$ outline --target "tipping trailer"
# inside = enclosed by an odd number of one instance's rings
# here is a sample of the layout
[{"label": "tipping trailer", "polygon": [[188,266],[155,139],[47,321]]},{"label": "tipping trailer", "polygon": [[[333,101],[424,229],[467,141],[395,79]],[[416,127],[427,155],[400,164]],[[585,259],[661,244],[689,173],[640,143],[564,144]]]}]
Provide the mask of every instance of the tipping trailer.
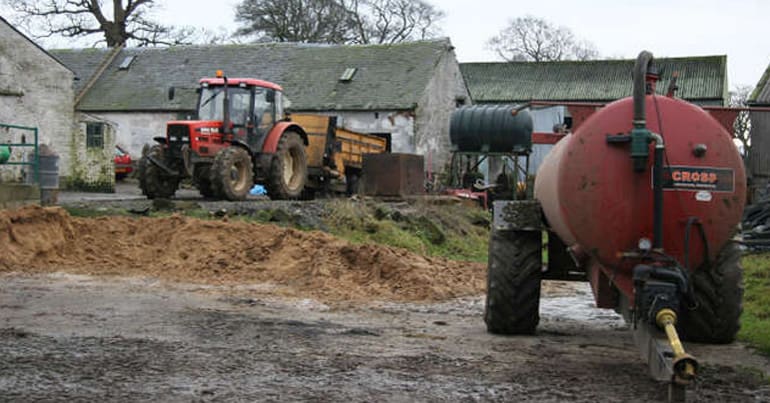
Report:
[{"label": "tipping trailer", "polygon": [[[232,200],[244,200],[254,184],[264,184],[271,199],[294,199],[311,197],[316,190],[342,188],[353,192],[361,169],[361,153],[381,153],[387,151],[387,140],[378,136],[352,132],[338,128],[336,116],[299,115],[294,119],[284,112],[282,87],[271,82],[249,78],[227,78],[218,70],[216,78],[202,78],[198,89],[197,120],[168,121],[166,136],[153,138],[157,144],[145,147],[137,167],[140,189],[149,198],[167,198],[174,195],[182,179],[190,178],[204,197]],[[175,90],[171,87],[168,98],[173,98]]]},{"label": "tipping trailer", "polygon": [[[489,332],[503,334],[533,334],[538,324],[541,279],[582,280],[590,281],[597,307],[618,310],[633,326],[635,340],[655,379],[669,381],[671,399],[683,399],[685,387],[697,377],[698,361],[686,352],[680,340],[712,343],[732,343],[739,328],[743,290],[739,245],[735,239],[746,198],[746,178],[743,162],[729,131],[704,109],[677,98],[655,94],[658,76],[650,52],[641,52],[633,70],[633,96],[603,106],[589,105],[592,111],[583,115],[573,133],[562,136],[539,136],[540,142],[555,143],[536,174],[533,196],[526,199],[494,202],[494,217],[489,248],[488,285],[484,318]],[[453,138],[482,135],[471,116],[468,124],[453,122],[452,127],[464,133],[451,134]],[[544,232],[547,236],[548,264],[543,267]],[[518,109],[512,107],[510,120],[517,115]],[[459,111],[452,119],[463,117]]]}]

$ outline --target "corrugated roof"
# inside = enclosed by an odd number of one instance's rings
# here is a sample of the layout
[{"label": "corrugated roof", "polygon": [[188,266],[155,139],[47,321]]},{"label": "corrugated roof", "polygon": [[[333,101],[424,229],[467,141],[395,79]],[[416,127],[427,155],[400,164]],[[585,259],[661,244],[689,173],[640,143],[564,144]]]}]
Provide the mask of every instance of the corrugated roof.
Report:
[{"label": "corrugated roof", "polygon": [[[78,105],[78,111],[118,111],[187,110],[194,109],[195,96],[194,91],[200,78],[213,76],[217,69],[222,69],[228,77],[249,77],[271,81],[283,86],[293,110],[362,110],[413,109],[423,94],[441,58],[452,49],[448,38],[392,45],[344,46],[298,44],[286,44],[219,45],[158,48],[140,48],[124,49]],[[104,57],[108,50],[54,50],[53,54],[72,67],[84,82],[98,65],[99,54]],[[352,81],[344,82],[338,80],[347,68],[357,68]],[[168,102],[167,89],[172,85],[178,88],[176,100]],[[136,56],[128,69],[118,69],[127,56]]]},{"label": "corrugated roof", "polygon": [[764,105],[762,106],[770,105],[770,65],[768,67],[760,79],[751,95],[749,96],[748,103],[754,105]]},{"label": "corrugated roof", "polygon": [[[629,96],[632,91],[632,71],[635,60],[597,60],[593,61],[529,62],[461,63],[461,69],[472,98],[475,103],[515,103],[533,100],[574,101],[597,101],[606,102]],[[701,57],[671,58],[654,59],[661,72],[663,80],[658,83],[658,92],[665,93],[672,72],[679,71],[677,96],[688,100],[705,102],[712,101],[723,103],[727,100],[726,56],[705,56]]]}]

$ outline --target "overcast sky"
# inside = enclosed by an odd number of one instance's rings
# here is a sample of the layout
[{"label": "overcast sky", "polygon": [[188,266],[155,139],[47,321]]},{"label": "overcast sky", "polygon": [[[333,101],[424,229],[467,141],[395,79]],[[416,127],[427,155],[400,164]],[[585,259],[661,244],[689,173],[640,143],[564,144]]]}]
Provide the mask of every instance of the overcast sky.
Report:
[{"label": "overcast sky", "polygon": [[[736,85],[755,85],[770,62],[770,36],[767,28],[770,15],[770,0],[532,0],[524,1],[502,0],[427,0],[446,13],[446,17],[441,23],[444,35],[450,37],[460,62],[501,60],[485,47],[486,41],[501,30],[509,19],[529,14],[569,28],[580,38],[593,42],[603,56],[633,58],[643,49],[650,50],[657,57],[672,56],[727,55],[730,88]],[[234,10],[237,0],[204,1],[196,0],[157,0],[163,7],[154,14],[167,24],[204,27],[214,30],[225,27],[232,31],[235,27]]]}]

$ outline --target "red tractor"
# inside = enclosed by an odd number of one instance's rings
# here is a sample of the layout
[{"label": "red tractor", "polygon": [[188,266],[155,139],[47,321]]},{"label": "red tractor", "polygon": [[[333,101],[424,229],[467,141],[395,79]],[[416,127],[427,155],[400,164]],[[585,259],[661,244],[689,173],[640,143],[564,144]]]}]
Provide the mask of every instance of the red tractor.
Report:
[{"label": "red tractor", "polygon": [[[203,196],[231,200],[244,200],[255,183],[263,183],[272,199],[293,199],[301,197],[308,177],[305,148],[308,144],[308,136],[303,128],[285,118],[282,100],[282,88],[277,84],[255,79],[227,78],[218,70],[216,78],[202,78],[198,89],[197,120],[168,122],[166,136],[153,139],[158,143],[145,149],[137,168],[141,191],[149,198],[167,198],[173,196],[183,178],[190,177]],[[175,90],[171,87],[168,98],[173,99]]]}]

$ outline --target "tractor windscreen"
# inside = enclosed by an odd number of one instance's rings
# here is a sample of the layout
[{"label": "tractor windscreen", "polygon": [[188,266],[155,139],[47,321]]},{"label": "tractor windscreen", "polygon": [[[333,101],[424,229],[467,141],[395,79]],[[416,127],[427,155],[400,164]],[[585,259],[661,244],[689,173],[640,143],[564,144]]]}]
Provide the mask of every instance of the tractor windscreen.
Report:
[{"label": "tractor windscreen", "polygon": [[[224,120],[224,100],[225,98],[224,87],[210,87],[202,89],[198,111],[198,119],[203,120],[220,121]],[[230,87],[228,96],[230,103],[230,118],[232,123],[237,126],[242,126],[246,125],[249,114],[249,107],[251,94],[249,89],[243,88],[234,88]]]}]

